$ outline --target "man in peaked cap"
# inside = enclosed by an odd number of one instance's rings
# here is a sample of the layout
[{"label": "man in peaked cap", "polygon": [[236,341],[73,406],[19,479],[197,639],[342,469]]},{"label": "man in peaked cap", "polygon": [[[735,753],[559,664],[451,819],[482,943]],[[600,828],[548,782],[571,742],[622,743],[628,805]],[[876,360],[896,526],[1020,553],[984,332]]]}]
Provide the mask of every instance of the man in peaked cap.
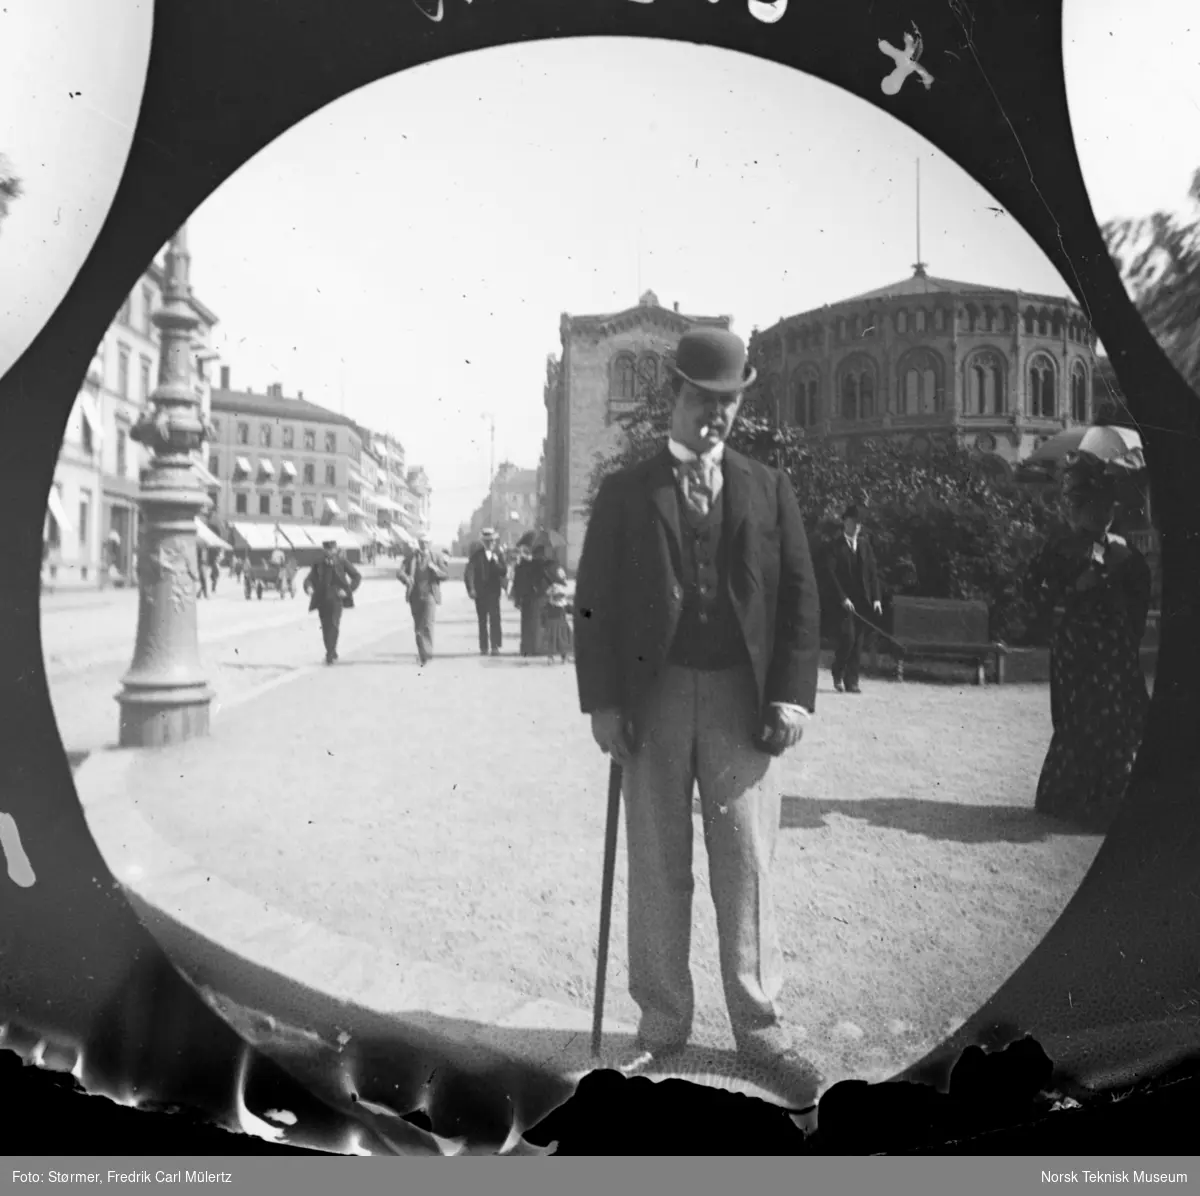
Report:
[{"label": "man in peaked cap", "polygon": [[344,608],[353,606],[353,593],[361,582],[361,576],[355,567],[337,553],[337,539],[327,539],[322,542],[323,556],[311,569],[304,583],[304,591],[311,595],[309,610],[318,612],[326,654],[326,664],[333,664],[338,658],[337,647],[340,630],[341,615]]},{"label": "man in peaked cap", "polygon": [[497,544],[496,532],[490,527],[482,530],[482,545],[469,557],[464,576],[465,586],[476,607],[478,619],[480,653],[499,655],[502,645],[502,632],[500,602],[507,580],[507,562]]},{"label": "man in peaked cap", "polygon": [[791,1101],[813,1101],[822,1078],[795,1050],[776,1003],[784,980],[770,876],[782,809],[776,757],[798,742],[815,704],[820,643],[818,589],[801,513],[787,475],[725,447],[746,389],[754,378],[742,339],[723,329],[702,328],[682,336],[671,371],[674,394],[668,443],[653,458],[608,476],[600,487],[587,528],[576,581],[576,668],[580,703],[600,748],[623,764],[628,848],[628,928],[630,991],[641,1011],[635,1069],[683,1049],[691,1033],[694,1002],[689,962],[692,895],[693,790],[698,788],[715,905],[726,1003],[739,1053],[755,1067],[765,1067]]}]

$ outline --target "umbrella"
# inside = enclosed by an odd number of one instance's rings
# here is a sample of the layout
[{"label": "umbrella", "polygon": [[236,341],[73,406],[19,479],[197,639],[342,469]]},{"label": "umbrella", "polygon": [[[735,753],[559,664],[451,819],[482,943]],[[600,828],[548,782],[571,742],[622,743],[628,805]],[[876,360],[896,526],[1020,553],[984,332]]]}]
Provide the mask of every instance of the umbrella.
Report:
[{"label": "umbrella", "polygon": [[1071,454],[1085,453],[1110,463],[1136,469],[1143,468],[1141,437],[1133,429],[1115,426],[1090,426],[1085,428],[1068,429],[1053,436],[1024,460],[1023,465],[1048,467],[1060,464]]}]

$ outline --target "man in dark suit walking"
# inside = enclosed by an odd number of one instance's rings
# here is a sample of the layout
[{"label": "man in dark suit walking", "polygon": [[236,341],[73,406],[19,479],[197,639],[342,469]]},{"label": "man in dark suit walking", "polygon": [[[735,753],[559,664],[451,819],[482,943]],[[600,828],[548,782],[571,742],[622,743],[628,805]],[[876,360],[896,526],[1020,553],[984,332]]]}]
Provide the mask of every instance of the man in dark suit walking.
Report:
[{"label": "man in dark suit walking", "polygon": [[361,582],[361,576],[355,567],[338,554],[336,540],[324,540],[323,545],[324,555],[311,569],[304,583],[304,591],[311,595],[309,611],[318,611],[326,655],[326,664],[331,664],[338,659],[337,648],[342,610],[353,607],[353,593]]},{"label": "man in dark suit walking", "polygon": [[499,655],[502,644],[500,601],[506,585],[508,572],[506,560],[496,543],[496,532],[490,528],[485,528],[482,533],[483,545],[472,554],[467,563],[464,579],[468,594],[474,601],[478,617],[480,654],[487,655],[490,649],[492,655]]},{"label": "man in dark suit walking", "polygon": [[869,539],[862,530],[858,505],[850,504],[843,513],[843,532],[829,548],[827,570],[832,590],[840,607],[837,644],[832,669],[835,690],[856,694],[861,692],[859,684],[861,651],[870,628],[865,619],[869,609],[877,616],[882,614],[881,593],[876,562]]},{"label": "man in dark suit walking", "polygon": [[397,574],[398,579],[405,584],[407,600],[413,617],[415,638],[420,662],[424,666],[433,656],[433,632],[437,605],[441,602],[440,583],[448,578],[448,571],[440,555],[432,551],[430,536],[420,535],[418,548]]},{"label": "man in dark suit walking", "polygon": [[819,655],[819,598],[799,505],[786,475],[726,448],[725,442],[753,376],[740,337],[707,327],[684,334],[671,369],[675,391],[668,444],[654,458],[605,478],[594,503],[577,572],[576,669],[581,706],[600,748],[623,764],[628,848],[629,989],[641,1012],[634,1070],[683,1049],[690,1035],[694,1001],[689,962],[692,895],[693,788],[699,789],[727,1006],[738,1051],[755,1066],[765,1066],[796,1102],[812,1101],[822,1078],[796,1051],[776,1005],[784,977],[769,876],[779,830],[781,797],[774,758],[798,742],[815,702]]}]

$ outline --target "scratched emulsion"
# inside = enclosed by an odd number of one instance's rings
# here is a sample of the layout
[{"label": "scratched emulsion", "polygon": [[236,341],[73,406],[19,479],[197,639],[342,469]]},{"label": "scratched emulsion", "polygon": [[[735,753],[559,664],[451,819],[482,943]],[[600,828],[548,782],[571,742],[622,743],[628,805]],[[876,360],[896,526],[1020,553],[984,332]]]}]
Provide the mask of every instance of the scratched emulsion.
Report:
[{"label": "scratched emulsion", "polygon": [[0,848],[5,858],[9,879],[19,886],[27,888],[35,884],[36,878],[24,849],[16,822],[10,814],[0,812]]}]

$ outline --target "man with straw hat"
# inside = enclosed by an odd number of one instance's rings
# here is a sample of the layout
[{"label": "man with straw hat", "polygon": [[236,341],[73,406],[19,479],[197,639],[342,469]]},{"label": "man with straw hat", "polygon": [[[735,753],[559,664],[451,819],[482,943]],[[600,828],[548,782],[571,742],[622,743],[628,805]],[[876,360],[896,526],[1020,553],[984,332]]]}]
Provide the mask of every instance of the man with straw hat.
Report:
[{"label": "man with straw hat", "polygon": [[784,977],[772,895],[771,868],[780,824],[781,796],[776,757],[798,742],[815,703],[820,643],[818,588],[800,510],[786,473],[741,456],[724,444],[753,377],[742,340],[727,330],[701,327],[682,336],[671,371],[674,394],[668,443],[653,458],[607,477],[598,490],[577,573],[576,668],[580,702],[599,747],[622,764],[628,847],[628,929],[630,991],[641,1011],[634,1069],[674,1056],[689,1040],[695,1006],[689,959],[693,886],[693,789],[699,790],[727,1007],[740,1056],[769,1075],[799,1105],[813,1100],[822,1078],[795,1050],[777,1004]]}]

